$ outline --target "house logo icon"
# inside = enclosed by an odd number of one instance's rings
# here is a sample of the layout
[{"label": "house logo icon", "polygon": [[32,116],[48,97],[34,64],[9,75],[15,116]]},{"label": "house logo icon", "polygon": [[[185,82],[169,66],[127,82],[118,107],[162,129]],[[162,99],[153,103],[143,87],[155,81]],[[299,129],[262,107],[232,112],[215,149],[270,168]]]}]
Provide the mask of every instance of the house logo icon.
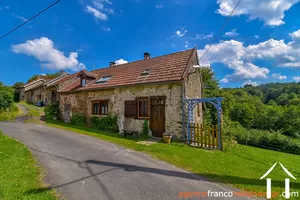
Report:
[{"label": "house logo icon", "polygon": [[[285,198],[288,199],[290,198],[290,180],[291,179],[287,178],[285,180]],[[272,190],[271,189],[271,178],[267,178],[266,181],[267,179],[267,199],[271,199]],[[261,180],[267,177],[273,170],[278,163],[277,161],[260,179]],[[284,171],[289,177],[294,179],[295,180],[297,179],[282,165],[279,161],[279,163],[281,167]]]}]

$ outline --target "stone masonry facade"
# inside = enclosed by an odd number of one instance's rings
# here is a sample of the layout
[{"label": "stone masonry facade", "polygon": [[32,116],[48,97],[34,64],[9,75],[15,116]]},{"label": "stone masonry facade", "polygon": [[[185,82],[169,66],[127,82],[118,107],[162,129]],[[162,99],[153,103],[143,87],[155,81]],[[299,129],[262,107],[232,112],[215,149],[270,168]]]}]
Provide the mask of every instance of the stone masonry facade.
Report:
[{"label": "stone masonry facade", "polygon": [[[94,91],[71,93],[73,94],[62,93],[60,96],[60,108],[63,113],[64,109],[63,108],[65,104],[71,104],[71,113],[81,113],[89,117],[94,116],[91,114],[92,108],[92,101],[97,100],[104,100],[108,99],[109,101],[108,109],[110,114],[117,115],[119,119],[124,118],[124,130],[130,132],[142,132],[143,124],[144,120],[124,117],[125,113],[125,109],[124,102],[128,100],[133,100],[137,97],[164,96],[166,97],[165,117],[166,121],[166,132],[171,134],[179,138],[182,138],[182,106],[181,83],[173,83],[171,84],[157,84],[141,86],[124,87],[114,88],[116,89]],[[64,116],[64,113],[61,114]]]}]

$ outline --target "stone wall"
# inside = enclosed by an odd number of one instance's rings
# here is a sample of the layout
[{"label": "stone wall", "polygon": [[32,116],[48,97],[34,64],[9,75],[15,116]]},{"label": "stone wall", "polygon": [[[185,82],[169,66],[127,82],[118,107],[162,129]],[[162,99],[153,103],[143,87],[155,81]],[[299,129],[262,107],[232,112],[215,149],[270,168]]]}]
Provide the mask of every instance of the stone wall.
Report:
[{"label": "stone wall", "polygon": [[119,119],[123,118],[124,120],[124,130],[127,131],[142,132],[142,129],[144,120],[142,120],[131,118],[126,118],[124,117],[125,111],[124,101],[129,100],[135,100],[136,97],[163,96],[167,97],[166,98],[166,106],[165,110],[166,116],[165,115],[166,128],[165,126],[166,133],[172,134],[178,138],[183,139],[182,128],[182,101],[181,88],[182,88],[180,83],[175,83],[171,84],[157,84],[141,86],[123,87],[107,90],[102,90],[85,92],[69,93],[60,93],[60,107],[63,117],[64,105],[67,104],[71,104],[71,112],[73,113],[78,112],[86,115],[91,117],[92,105],[92,100],[104,100],[109,99],[109,103],[108,108],[110,113],[118,116]]},{"label": "stone wall", "polygon": [[42,95],[41,99],[43,102],[44,93],[44,89],[42,85],[41,87],[29,90],[30,91],[27,91],[24,93],[25,101],[32,102],[30,103],[36,104],[38,102],[37,99],[37,95],[41,94]]}]

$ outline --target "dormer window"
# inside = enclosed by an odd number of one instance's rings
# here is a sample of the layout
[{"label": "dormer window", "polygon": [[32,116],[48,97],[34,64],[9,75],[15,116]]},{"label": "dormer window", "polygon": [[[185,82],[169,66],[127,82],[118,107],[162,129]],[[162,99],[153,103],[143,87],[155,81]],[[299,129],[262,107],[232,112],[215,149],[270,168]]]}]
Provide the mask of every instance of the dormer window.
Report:
[{"label": "dormer window", "polygon": [[144,76],[149,75],[149,74],[151,70],[150,68],[146,69],[141,73],[141,76]]},{"label": "dormer window", "polygon": [[86,84],[86,79],[85,78],[81,78],[81,85],[83,88]]},{"label": "dormer window", "polygon": [[113,76],[109,75],[111,76],[105,76],[96,81],[96,83],[105,83]]}]

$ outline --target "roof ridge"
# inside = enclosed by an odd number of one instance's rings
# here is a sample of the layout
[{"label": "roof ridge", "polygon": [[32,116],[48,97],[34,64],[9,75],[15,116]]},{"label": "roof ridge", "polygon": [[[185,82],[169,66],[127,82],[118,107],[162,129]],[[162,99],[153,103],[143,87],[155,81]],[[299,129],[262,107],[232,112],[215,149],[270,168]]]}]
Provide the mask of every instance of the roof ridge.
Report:
[{"label": "roof ridge", "polygon": [[[141,62],[141,61],[145,61],[144,59],[142,60],[138,60],[122,64],[121,64],[114,66],[101,68],[89,71],[89,72],[93,72],[97,71],[98,73],[98,71],[111,68],[115,68],[123,66],[134,63]],[[189,49],[175,52],[171,53],[158,56],[148,59],[149,60],[159,58],[161,57],[168,56],[175,54],[182,53],[188,51],[194,51],[192,50],[196,49],[196,47]]]}]

